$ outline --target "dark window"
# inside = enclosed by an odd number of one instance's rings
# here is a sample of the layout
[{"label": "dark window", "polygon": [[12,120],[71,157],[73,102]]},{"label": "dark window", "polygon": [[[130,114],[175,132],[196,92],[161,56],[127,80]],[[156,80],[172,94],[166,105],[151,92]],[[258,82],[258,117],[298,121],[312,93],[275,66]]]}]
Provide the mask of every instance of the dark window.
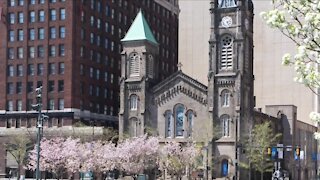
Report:
[{"label": "dark window", "polygon": [[34,65],[32,64],[28,64],[28,68],[27,71],[28,75],[29,75],[33,76],[34,74]]},{"label": "dark window", "polygon": [[17,94],[21,94],[22,92],[22,82],[17,82],[16,85],[16,92]]},{"label": "dark window", "polygon": [[58,83],[58,90],[59,92],[64,91],[64,81],[63,80],[59,80]]},{"label": "dark window", "polygon": [[44,69],[42,62],[41,64],[38,64],[37,67],[37,74],[39,75],[43,75],[44,71],[43,73]]},{"label": "dark window", "polygon": [[27,91],[28,93],[33,92],[33,82],[28,82],[27,85]]},{"label": "dark window", "polygon": [[43,45],[39,45],[38,48],[38,57],[43,58],[44,56],[44,46]]},{"label": "dark window", "polygon": [[12,82],[8,82],[10,83],[7,83],[7,94],[14,94],[14,84]]},{"label": "dark window", "polygon": [[48,84],[48,90],[49,92],[53,92],[54,90],[54,81],[49,81]]}]

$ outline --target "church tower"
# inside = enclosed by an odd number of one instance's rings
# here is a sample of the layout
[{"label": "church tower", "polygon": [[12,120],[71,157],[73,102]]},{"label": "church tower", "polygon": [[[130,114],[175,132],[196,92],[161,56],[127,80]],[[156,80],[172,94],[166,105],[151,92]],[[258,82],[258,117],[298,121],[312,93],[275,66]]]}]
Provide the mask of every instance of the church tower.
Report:
[{"label": "church tower", "polygon": [[158,66],[156,59],[158,52],[158,44],[154,37],[150,28],[141,11],[140,11],[128,31],[126,35],[122,40],[123,49],[121,61],[120,93],[119,129],[120,137],[124,135],[135,136],[143,135],[147,124],[148,116],[146,110],[150,103],[149,100],[151,95],[150,90],[153,85],[158,81],[158,72],[156,67]]},{"label": "church tower", "polygon": [[253,83],[254,79],[253,72],[253,41],[252,37],[253,29],[253,5],[251,0],[211,0],[211,6],[210,10],[211,16],[211,33],[209,43],[209,57],[208,90],[208,109],[215,128],[218,128],[220,132],[216,137],[213,149],[214,164],[215,164],[214,176],[219,177],[235,176],[237,179],[241,176],[237,162],[245,161],[244,155],[241,150],[239,141],[244,137],[250,133],[252,122],[254,102],[253,95]]}]

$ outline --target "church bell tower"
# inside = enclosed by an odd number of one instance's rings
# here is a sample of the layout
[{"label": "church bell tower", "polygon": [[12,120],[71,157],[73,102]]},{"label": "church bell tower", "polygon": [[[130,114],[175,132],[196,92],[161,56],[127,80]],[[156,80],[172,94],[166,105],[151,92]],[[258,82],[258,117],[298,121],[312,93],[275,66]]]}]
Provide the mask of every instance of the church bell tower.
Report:
[{"label": "church bell tower", "polygon": [[120,90],[120,101],[119,124],[119,133],[121,138],[125,135],[133,137],[143,135],[149,118],[148,116],[147,109],[151,102],[149,102],[151,94],[149,91],[153,85],[157,82],[158,78],[157,68],[158,64],[157,59],[158,49],[158,45],[146,20],[143,15],[142,11],[140,11],[133,22],[126,35],[122,40],[123,50],[121,57],[121,67]]},{"label": "church bell tower", "polygon": [[253,31],[253,5],[251,0],[211,0],[211,6],[210,10],[211,16],[211,33],[209,43],[209,57],[208,88],[208,109],[214,125],[221,132],[217,135],[213,150],[214,161],[217,165],[213,174],[216,178],[223,177],[236,177],[238,180],[242,173],[240,173],[238,163],[245,160],[244,156],[239,148],[240,140],[250,133],[249,130],[252,124],[254,103],[253,94],[253,83],[254,79],[253,72],[253,39],[252,35]]}]

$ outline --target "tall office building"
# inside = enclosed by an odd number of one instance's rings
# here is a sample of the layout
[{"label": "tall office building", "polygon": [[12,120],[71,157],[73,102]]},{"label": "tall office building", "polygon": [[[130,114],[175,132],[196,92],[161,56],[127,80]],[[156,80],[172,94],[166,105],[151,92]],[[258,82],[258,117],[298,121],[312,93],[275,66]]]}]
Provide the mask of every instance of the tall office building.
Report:
[{"label": "tall office building", "polygon": [[[267,26],[260,16],[260,12],[269,10],[273,7],[271,1],[263,0],[253,0],[254,8],[254,38],[253,40],[255,45],[254,50],[254,74],[255,78],[254,91],[256,98],[256,107],[261,108],[265,111],[265,105],[293,104],[298,106],[297,118],[309,124],[314,124],[309,119],[309,113],[312,111],[318,111],[319,104],[317,100],[310,90],[306,87],[293,81],[295,73],[292,67],[285,67],[281,65],[281,59],[283,54],[288,53],[294,53],[296,50],[292,42],[278,31]],[[210,35],[210,15],[207,11],[210,0],[190,0],[186,1],[179,1],[179,6],[181,10],[179,18],[179,61],[183,64],[182,71],[205,84],[207,83],[207,73],[209,54],[208,56],[209,49],[206,47],[208,43],[208,39]]]},{"label": "tall office building", "polygon": [[[43,111],[51,118],[43,124],[46,128],[69,127],[78,121],[86,123],[94,122],[95,125],[106,126],[117,126],[117,117],[119,109],[119,79],[121,67],[120,56],[122,49],[120,41],[124,36],[140,8],[144,13],[154,35],[159,44],[159,54],[160,78],[163,79],[176,71],[178,60],[178,23],[179,9],[177,0],[0,0],[1,19],[0,24],[0,81],[2,85],[0,89],[0,129],[5,135],[6,130],[29,128],[35,128],[37,112],[31,109],[31,104],[36,104],[35,89],[43,85],[42,94]],[[0,163],[0,174],[4,174],[2,163]]]}]

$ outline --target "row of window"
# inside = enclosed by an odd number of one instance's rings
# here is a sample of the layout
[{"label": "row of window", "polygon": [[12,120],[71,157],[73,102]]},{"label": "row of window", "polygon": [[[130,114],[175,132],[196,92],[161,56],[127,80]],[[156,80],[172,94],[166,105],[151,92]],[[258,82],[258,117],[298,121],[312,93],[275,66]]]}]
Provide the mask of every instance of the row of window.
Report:
[{"label": "row of window", "polygon": [[[8,5],[9,7],[13,7],[17,5],[18,6],[23,6],[25,5],[25,1],[28,1],[29,5],[35,5],[38,1],[38,4],[45,4],[46,0],[8,0]],[[50,3],[56,3],[58,0],[49,0]],[[60,2],[64,2],[67,0],[59,0]]]},{"label": "row of window", "polygon": [[165,135],[167,138],[180,137],[190,137],[192,136],[193,128],[195,113],[191,110],[186,110],[185,106],[182,104],[177,104],[174,108],[172,112],[172,110],[168,110],[164,113],[166,126],[165,127]]},{"label": "row of window", "polygon": [[[14,65],[8,65],[7,68],[7,76],[9,77],[20,76],[20,77],[24,76],[24,66],[20,64],[16,65],[16,69],[15,67]],[[58,72],[56,72],[56,64],[54,63],[49,63],[48,66],[48,73],[51,75],[53,75],[57,73],[60,74],[64,74],[65,70],[65,65],[63,62],[59,62],[61,63],[58,63]],[[28,64],[27,69],[27,75],[31,76],[35,75],[35,65],[33,64]],[[40,64],[37,64],[37,75],[44,75],[44,66],[41,62]],[[16,70],[15,72],[15,68]]]},{"label": "row of window", "polygon": [[[23,88],[26,88],[27,92],[30,93],[34,92],[35,89],[34,84],[33,82],[27,82],[26,86],[24,87],[23,83],[21,82],[16,82],[16,88],[14,88],[14,83],[12,82],[8,82],[7,85],[7,94],[20,94],[25,91]],[[48,92],[54,92],[55,88],[55,81],[51,80],[49,81],[48,82],[48,87],[47,85]],[[64,90],[64,81],[62,80],[58,80],[58,92],[63,92]],[[40,81],[37,82],[37,87],[39,87],[43,83]]]},{"label": "row of window", "polygon": [[[66,36],[65,26],[60,26],[59,28],[53,27],[49,27],[49,34],[48,34],[50,39],[55,39],[59,37],[60,39],[64,39]],[[45,29],[43,28],[38,28],[37,32],[37,36],[36,33],[36,29],[32,28],[31,27],[28,31],[28,40],[32,40],[30,41],[36,40],[36,36],[39,41],[40,40],[44,40],[45,38]],[[8,41],[10,42],[14,42],[15,40],[20,41],[24,41],[26,34],[25,34],[23,29],[18,29],[15,33],[15,30],[9,30],[8,33]],[[57,32],[58,31],[60,32]]]},{"label": "row of window", "polygon": [[[32,126],[36,126],[36,119],[25,119],[23,120],[19,118],[17,119],[7,119],[6,124],[6,128],[19,128],[24,127],[31,128]],[[48,120],[44,121],[44,125],[49,128],[54,126],[61,127],[63,126],[63,118],[49,118]]]},{"label": "row of window", "polygon": [[[14,101],[12,100],[7,100],[7,111],[22,111],[23,109],[23,101],[19,99],[20,100],[16,100],[16,106],[14,109]],[[64,108],[64,99],[58,99],[58,104],[59,105],[55,106],[55,100],[53,99],[48,99],[48,103],[47,106],[48,110],[55,110],[55,108],[58,108],[58,110],[63,110]],[[29,103],[27,108],[28,110],[32,110],[31,105],[32,105],[32,101],[30,102],[29,100],[28,104]]]},{"label": "row of window", "polygon": [[[36,17],[36,12],[34,11],[29,11],[28,22],[31,23],[35,23],[37,19],[39,23],[40,22],[45,22],[46,19],[45,12],[44,10],[39,10],[38,13],[38,20]],[[25,17],[23,12],[17,12],[17,16],[15,13],[11,12],[12,13],[8,13],[8,18],[9,24],[15,24],[17,20],[17,23],[21,24],[25,22]],[[49,19],[50,21],[54,21],[58,20],[58,16],[57,11],[59,10],[54,9],[50,9],[49,12]],[[66,18],[66,12],[65,8],[60,8],[59,11],[59,20],[65,20]]]},{"label": "row of window", "polygon": [[[53,45],[49,45],[48,49],[48,53],[49,57],[56,57],[57,55],[57,54],[62,57],[66,55],[65,52],[65,46],[64,44],[60,44],[57,46]],[[44,58],[45,53],[44,51],[44,47],[43,45],[39,45],[37,48],[37,54],[34,46],[29,46],[28,49],[28,58],[30,58],[32,59],[36,57],[36,54],[38,58]],[[17,47],[16,50],[17,51],[16,53],[17,59],[23,59],[25,55],[23,47]],[[11,60],[15,59],[15,48],[11,47],[12,48],[8,48],[8,59]],[[58,49],[58,54],[57,51],[57,47]]]},{"label": "row of window", "polygon": [[84,46],[81,46],[80,49],[80,57],[87,57],[87,53],[89,51],[90,54],[88,55],[91,57],[88,57],[91,61],[94,61],[98,63],[104,63],[105,67],[110,67],[112,69],[116,68],[116,65],[119,71],[121,68],[121,61],[116,61],[119,63],[116,63],[113,57],[109,57],[107,54],[104,56],[98,51],[96,51],[92,49],[89,50]]}]

